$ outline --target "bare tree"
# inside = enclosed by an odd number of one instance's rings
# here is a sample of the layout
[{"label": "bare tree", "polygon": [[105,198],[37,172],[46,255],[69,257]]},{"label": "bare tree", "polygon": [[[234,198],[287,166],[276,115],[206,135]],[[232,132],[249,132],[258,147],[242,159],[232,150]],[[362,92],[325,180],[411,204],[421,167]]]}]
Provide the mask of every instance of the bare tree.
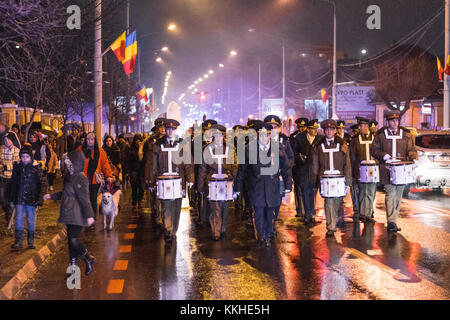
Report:
[{"label": "bare tree", "polygon": [[30,119],[24,119],[28,124],[25,135],[26,139],[37,110],[48,104],[49,97],[48,93],[53,83],[55,68],[54,59],[63,40],[65,24],[65,9],[63,0],[5,0],[0,3],[0,85],[3,91],[8,92],[10,97],[14,97],[24,108],[29,107],[35,109]]},{"label": "bare tree", "polygon": [[[374,66],[375,76],[375,85],[377,97],[383,101],[390,110],[399,110],[402,115],[409,110],[410,106],[412,100],[425,97],[431,94],[438,84],[438,80],[435,70],[435,61],[431,60],[428,55],[412,55],[402,59],[395,63],[391,61],[386,61]],[[404,108],[400,110],[401,102],[405,102]]]}]

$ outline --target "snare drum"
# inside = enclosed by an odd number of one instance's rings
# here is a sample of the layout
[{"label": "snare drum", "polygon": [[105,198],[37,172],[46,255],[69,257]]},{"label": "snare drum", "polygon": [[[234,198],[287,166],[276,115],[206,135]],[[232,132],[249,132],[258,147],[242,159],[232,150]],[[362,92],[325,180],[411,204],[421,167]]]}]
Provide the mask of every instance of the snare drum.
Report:
[{"label": "snare drum", "polygon": [[320,178],[321,187],[320,188],[320,193],[323,198],[327,198],[344,197],[346,188],[345,183],[345,179],[344,175],[322,175]]},{"label": "snare drum", "polygon": [[163,200],[172,200],[182,198],[182,185],[181,181],[182,181],[181,177],[177,175],[169,175],[165,176],[157,176],[157,198]]},{"label": "snare drum", "polygon": [[233,182],[225,179],[219,178],[211,178],[209,181],[209,200],[214,201],[229,201],[233,200]]},{"label": "snare drum", "polygon": [[394,162],[389,164],[390,180],[392,185],[403,185],[415,183],[415,172],[412,161],[401,161],[399,162]]},{"label": "snare drum", "polygon": [[366,164],[360,164],[360,168],[359,170],[360,174],[359,181],[361,183],[378,183],[379,181],[379,168],[378,164],[373,163],[370,163]]}]

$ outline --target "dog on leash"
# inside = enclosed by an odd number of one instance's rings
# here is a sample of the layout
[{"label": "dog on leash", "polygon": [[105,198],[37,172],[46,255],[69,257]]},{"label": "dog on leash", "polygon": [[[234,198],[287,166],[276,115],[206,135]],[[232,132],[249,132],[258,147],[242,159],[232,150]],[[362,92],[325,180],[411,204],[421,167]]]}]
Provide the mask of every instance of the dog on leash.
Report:
[{"label": "dog on leash", "polygon": [[114,220],[115,218],[118,214],[119,208],[118,210],[121,193],[121,190],[116,190],[113,195],[110,192],[106,192],[102,194],[102,211],[104,218],[104,228],[106,231],[107,227],[107,218],[109,217],[110,221],[109,222],[108,230],[112,230],[114,226]]}]

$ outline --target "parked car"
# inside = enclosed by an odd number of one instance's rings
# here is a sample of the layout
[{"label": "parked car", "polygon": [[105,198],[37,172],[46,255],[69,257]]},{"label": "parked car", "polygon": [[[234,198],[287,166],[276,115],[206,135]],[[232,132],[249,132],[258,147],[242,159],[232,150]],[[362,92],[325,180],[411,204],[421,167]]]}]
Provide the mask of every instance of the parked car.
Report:
[{"label": "parked car", "polygon": [[[450,188],[450,132],[446,131],[438,131],[431,133],[421,133],[415,136],[415,142],[418,153],[418,165],[415,171],[416,173],[416,184],[411,186],[415,188],[430,188],[434,190],[437,190],[445,188]],[[405,190],[405,194],[409,193],[409,186]]]}]

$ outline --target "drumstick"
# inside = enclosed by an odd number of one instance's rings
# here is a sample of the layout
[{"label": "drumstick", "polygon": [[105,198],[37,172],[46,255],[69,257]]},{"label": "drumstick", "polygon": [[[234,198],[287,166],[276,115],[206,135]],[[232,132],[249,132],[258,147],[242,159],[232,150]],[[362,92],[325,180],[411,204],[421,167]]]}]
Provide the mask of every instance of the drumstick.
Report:
[{"label": "drumstick", "polygon": [[288,134],[289,137],[291,133],[292,119],[292,118],[289,118]]}]

